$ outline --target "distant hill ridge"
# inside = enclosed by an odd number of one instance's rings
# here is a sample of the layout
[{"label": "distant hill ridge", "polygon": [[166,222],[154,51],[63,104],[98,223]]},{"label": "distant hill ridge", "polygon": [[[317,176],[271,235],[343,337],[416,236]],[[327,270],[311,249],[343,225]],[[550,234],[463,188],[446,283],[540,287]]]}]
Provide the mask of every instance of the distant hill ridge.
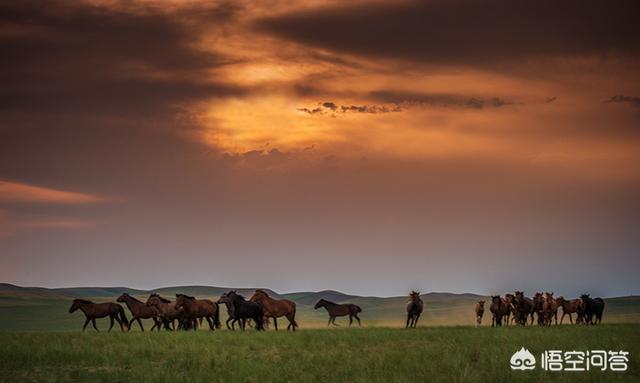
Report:
[{"label": "distant hill ridge", "polygon": [[[76,298],[88,298],[103,299],[114,298],[125,292],[132,295],[142,296],[154,293],[171,297],[178,293],[182,293],[198,297],[216,297],[230,290],[234,290],[248,298],[258,289],[262,289],[275,299],[289,299],[299,304],[306,305],[314,305],[318,300],[323,299],[338,303],[351,302],[363,302],[367,306],[389,302],[397,302],[406,301],[406,296],[387,297],[365,296],[353,295],[334,290],[326,290],[315,292],[296,292],[280,294],[268,288],[241,288],[195,285],[162,287],[149,290],[137,289],[126,287],[80,287],[58,288],[24,287],[6,283],[0,283],[0,296],[30,299],[57,299],[66,300]],[[430,292],[422,295],[423,299],[430,302],[461,301],[471,301],[488,298],[486,296],[470,293]],[[626,296],[606,299],[619,301],[636,300],[637,296]]]}]

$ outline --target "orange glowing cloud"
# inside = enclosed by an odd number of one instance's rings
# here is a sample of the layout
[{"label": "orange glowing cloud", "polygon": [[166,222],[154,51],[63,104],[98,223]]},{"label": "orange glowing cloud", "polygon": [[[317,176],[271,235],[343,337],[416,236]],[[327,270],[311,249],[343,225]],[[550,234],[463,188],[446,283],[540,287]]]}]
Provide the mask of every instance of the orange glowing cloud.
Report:
[{"label": "orange glowing cloud", "polygon": [[35,203],[73,204],[82,204],[104,202],[103,198],[82,193],[61,190],[8,181],[0,181],[0,202]]}]

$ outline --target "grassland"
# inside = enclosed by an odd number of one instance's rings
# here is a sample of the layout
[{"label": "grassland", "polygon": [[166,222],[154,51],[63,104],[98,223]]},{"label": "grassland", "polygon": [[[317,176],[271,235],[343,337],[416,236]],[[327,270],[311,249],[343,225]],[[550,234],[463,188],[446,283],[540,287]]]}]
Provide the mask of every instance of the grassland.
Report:
[{"label": "grassland", "polygon": [[[431,381],[454,382],[526,382],[530,381],[579,382],[632,382],[640,380],[640,325],[578,326],[510,328],[426,327],[410,330],[388,328],[303,330],[293,333],[271,331],[263,333],[254,332],[204,331],[185,333],[150,333],[10,332],[0,332],[0,382],[289,382],[414,382]],[[603,349],[630,351],[630,363],[628,372],[545,372],[538,368],[533,371],[511,371],[508,358],[523,345],[536,355],[547,349],[578,350]]]}]

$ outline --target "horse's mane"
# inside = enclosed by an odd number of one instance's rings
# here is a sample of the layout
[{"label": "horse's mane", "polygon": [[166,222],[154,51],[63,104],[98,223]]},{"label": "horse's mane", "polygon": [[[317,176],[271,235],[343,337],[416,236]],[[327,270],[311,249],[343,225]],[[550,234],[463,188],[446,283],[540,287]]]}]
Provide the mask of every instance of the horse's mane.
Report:
[{"label": "horse's mane", "polygon": [[182,297],[188,299],[195,299],[195,297],[184,294],[176,294],[176,297]]},{"label": "horse's mane", "polygon": [[268,297],[269,297],[269,294],[265,291],[261,289],[256,289],[255,293],[256,292],[257,293],[261,293]]},{"label": "horse's mane", "polygon": [[82,299],[81,299],[77,298],[79,299],[75,299],[73,300],[84,304],[93,304],[93,302],[88,300]]},{"label": "horse's mane", "polygon": [[338,305],[336,303],[329,301],[325,299],[321,299],[320,301],[322,301],[328,304],[336,306],[334,305]]},{"label": "horse's mane", "polygon": [[166,303],[170,303],[172,302],[168,299],[163,297],[158,294],[155,294],[155,298],[156,296],[161,302]]},{"label": "horse's mane", "polygon": [[126,294],[127,297],[138,303],[145,303],[136,298],[128,294]]}]

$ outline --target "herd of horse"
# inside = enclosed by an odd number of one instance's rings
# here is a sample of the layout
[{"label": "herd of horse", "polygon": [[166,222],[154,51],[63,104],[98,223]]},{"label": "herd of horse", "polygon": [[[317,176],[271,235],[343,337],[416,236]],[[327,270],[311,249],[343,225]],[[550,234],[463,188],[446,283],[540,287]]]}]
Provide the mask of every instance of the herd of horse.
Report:
[{"label": "herd of horse", "polygon": [[[562,297],[554,298],[552,293],[536,293],[532,298],[526,297],[522,291],[515,291],[514,294],[505,294],[503,298],[498,295],[491,297],[490,311],[492,315],[492,326],[502,326],[503,322],[507,325],[514,323],[522,325],[533,325],[536,315],[538,326],[551,326],[553,321],[558,326],[558,309],[562,307],[561,325],[565,315],[569,316],[570,323],[574,324],[572,315],[576,314],[575,324],[601,324],[605,303],[602,298],[591,298],[589,294],[584,294],[579,298],[569,300]],[[485,300],[480,300],[476,305],[476,326],[480,326],[484,312]]]},{"label": "herd of horse", "polygon": [[[243,331],[247,325],[263,331],[272,318],[275,330],[278,330],[278,318],[285,317],[288,322],[287,330],[295,331],[298,326],[296,319],[296,303],[287,299],[273,299],[266,291],[258,289],[248,301],[235,291],[226,292],[216,301],[208,299],[200,299],[184,294],[176,294],[176,299],[172,301],[155,293],[150,294],[146,303],[126,293],[120,295],[115,302],[96,303],[83,299],[74,299],[69,310],[69,314],[81,309],[86,319],[82,329],[85,330],[90,322],[97,332],[96,319],[109,317],[110,321],[109,332],[118,323],[122,331],[129,331],[136,321],[143,332],[145,330],[141,319],[152,319],[154,324],[151,330],[196,330],[206,321],[210,330],[220,329],[220,306],[225,305],[227,312],[226,328],[235,331],[236,325]],[[349,327],[355,318],[360,326],[361,321],[358,315],[363,310],[358,306],[350,303],[340,304],[321,299],[315,306],[315,310],[324,306],[329,316],[328,325],[338,326],[335,322],[336,317],[349,316]],[[119,303],[124,303],[130,311],[132,318],[128,319],[124,309]]]},{"label": "herd of horse", "polygon": [[[286,318],[288,322],[287,330],[295,331],[298,326],[296,319],[296,303],[287,299],[274,299],[265,290],[258,289],[248,300],[235,291],[226,292],[216,301],[208,299],[200,299],[184,294],[177,294],[173,301],[154,293],[150,294],[145,303],[127,293],[123,293],[117,298],[117,302],[96,303],[82,299],[75,299],[69,310],[70,314],[80,309],[86,317],[83,332],[90,322],[97,332],[96,319],[109,317],[110,321],[109,332],[118,323],[122,331],[128,331],[136,321],[143,332],[145,330],[141,319],[152,319],[154,324],[151,330],[196,330],[206,322],[210,330],[220,329],[220,306],[225,305],[227,312],[226,328],[233,331],[237,326],[244,331],[247,325],[260,331],[265,329],[272,319],[275,330],[278,330],[278,318]],[[492,327],[512,324],[533,325],[536,315],[538,324],[542,326],[551,326],[552,322],[558,323],[558,309],[562,308],[561,324],[567,314],[573,325],[573,314],[577,314],[575,323],[594,324],[601,323],[605,302],[600,298],[592,298],[587,294],[583,294],[580,298],[569,300],[562,297],[554,298],[552,293],[537,293],[531,298],[525,296],[523,292],[517,291],[513,294],[491,296],[490,311],[492,315]],[[339,326],[335,321],[337,317],[349,316],[349,327],[355,318],[361,327],[361,318],[357,315],[363,311],[358,305],[347,303],[338,304],[321,298],[315,305],[314,309],[325,308],[329,317],[327,325]],[[407,314],[405,328],[415,328],[425,306],[418,291],[411,291],[406,307]],[[476,325],[480,327],[485,309],[485,300],[479,300],[475,307]],[[125,303],[132,316],[129,320],[123,307],[119,303]]]}]

